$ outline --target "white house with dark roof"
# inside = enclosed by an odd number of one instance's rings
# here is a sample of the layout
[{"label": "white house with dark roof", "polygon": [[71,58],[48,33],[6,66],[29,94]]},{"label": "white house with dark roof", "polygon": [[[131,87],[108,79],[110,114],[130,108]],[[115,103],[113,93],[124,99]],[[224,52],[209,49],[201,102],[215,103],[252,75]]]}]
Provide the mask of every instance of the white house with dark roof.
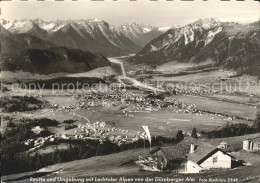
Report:
[{"label": "white house with dark roof", "polygon": [[260,137],[254,137],[256,138],[248,139],[244,140],[243,143],[243,149],[247,151],[249,151],[260,150]]},{"label": "white house with dark roof", "polygon": [[201,141],[190,137],[186,137],[183,141],[174,146],[160,147],[153,155],[157,157],[157,168],[163,170],[168,170],[180,173],[198,173],[203,170],[206,170],[214,168],[228,168],[228,169],[232,168],[232,163],[235,159],[235,158],[220,148],[216,148],[205,141]]}]

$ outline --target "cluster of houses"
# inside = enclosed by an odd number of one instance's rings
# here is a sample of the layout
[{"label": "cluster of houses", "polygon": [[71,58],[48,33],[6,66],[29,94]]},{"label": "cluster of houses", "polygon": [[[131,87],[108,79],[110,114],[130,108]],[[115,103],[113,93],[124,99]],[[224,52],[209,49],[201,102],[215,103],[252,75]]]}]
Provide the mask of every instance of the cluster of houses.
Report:
[{"label": "cluster of houses", "polygon": [[[63,134],[60,138],[67,139],[83,139],[81,140],[88,139],[98,140],[101,142],[108,140],[120,146],[125,143],[129,143],[134,142],[140,139],[144,139],[146,136],[145,132],[138,132],[133,136],[132,132],[128,130],[126,130],[114,127],[110,125],[107,125],[106,122],[101,122],[97,121],[93,123],[87,123],[84,125],[80,123],[78,126],[78,129],[74,130],[75,134],[73,135]],[[124,134],[124,135],[119,135],[121,134],[119,133]],[[125,135],[129,134],[129,136]]]},{"label": "cluster of houses", "polygon": [[52,142],[59,137],[58,133],[57,135],[52,135],[45,137],[39,137],[36,139],[29,139],[24,142],[25,145],[30,146],[28,145],[33,145],[33,147],[26,152],[31,152],[41,148],[44,144],[48,142]]},{"label": "cluster of houses", "polygon": [[89,107],[98,106],[96,105],[100,104],[107,107],[114,106],[117,104],[115,102],[121,101],[121,103],[129,104],[133,104],[133,106],[134,110],[138,110],[139,111],[160,109],[164,107],[169,103],[169,99],[165,100],[154,99],[148,98],[143,95],[139,95],[134,93],[130,93],[117,91],[112,91],[114,92],[108,92],[105,94],[100,94],[100,93],[96,96],[95,92],[92,96],[90,96],[82,94],[79,98],[79,102],[78,106],[80,106],[84,108]]},{"label": "cluster of houses", "polygon": [[104,92],[92,92],[94,91],[87,92],[83,94],[79,94],[75,98],[78,100],[76,105],[64,106],[56,104],[52,104],[52,110],[50,111],[62,111],[69,112],[72,110],[77,109],[81,109],[96,110],[94,109],[98,106],[107,107],[115,106],[121,103],[132,106],[132,109],[124,112],[125,115],[131,117],[134,115],[132,114],[128,114],[132,112],[149,111],[155,111],[166,107],[170,107],[174,106],[175,99],[170,97],[167,97],[163,99],[159,99],[155,98],[147,97],[142,94],[130,93],[122,91],[118,91],[114,90],[116,91]]},{"label": "cluster of houses", "polygon": [[234,120],[235,118],[236,117],[232,117],[221,114],[214,113],[210,113],[205,111],[203,111],[197,108],[198,107],[194,104],[189,104],[191,105],[186,104],[176,101],[175,100],[174,105],[177,108],[173,110],[175,111],[173,112],[180,113],[192,113],[196,115],[206,115],[210,117],[210,119],[215,119],[216,117],[220,117],[224,119],[225,121],[230,122]]},{"label": "cluster of houses", "polygon": [[199,110],[195,104],[188,105],[178,101],[172,97],[166,97],[168,96],[162,98],[154,96],[146,96],[142,94],[137,93],[114,90],[109,92],[95,92],[91,91],[83,94],[79,94],[75,97],[78,101],[76,105],[66,106],[60,106],[56,104],[53,105],[53,110],[70,112],[71,110],[78,109],[88,109],[95,110],[95,107],[100,106],[106,107],[115,106],[121,103],[123,103],[130,106],[130,107],[122,111],[124,115],[129,117],[133,117],[135,112],[146,112],[157,111],[164,108],[169,107],[175,107],[172,112],[181,113],[193,113],[196,115],[209,115],[211,119],[214,119],[216,116],[221,117],[228,121],[233,121],[234,117],[227,117],[221,114],[211,114],[204,111]]},{"label": "cluster of houses", "polygon": [[[79,139],[83,140],[87,139],[98,140],[102,143],[103,141],[108,140],[118,145],[119,146],[125,143],[133,142],[136,141],[141,138],[145,138],[145,133],[137,132],[137,134],[133,137],[128,136],[124,135],[114,135],[110,134],[110,132],[112,133],[117,131],[125,133],[129,133],[130,131],[128,130],[120,129],[106,125],[106,123],[104,122],[96,122],[92,124],[86,122],[86,125],[79,124],[77,130],[75,130],[75,134],[74,135],[68,134],[58,134],[52,135],[45,137],[39,137],[35,139],[29,139],[24,142],[25,145],[32,145],[32,148],[28,150],[28,152],[32,152],[37,150],[41,148],[44,145],[49,142],[53,142],[58,139],[71,140],[75,139],[73,140]],[[32,129],[32,130],[35,134],[42,130],[38,127],[38,126],[33,128]]]}]

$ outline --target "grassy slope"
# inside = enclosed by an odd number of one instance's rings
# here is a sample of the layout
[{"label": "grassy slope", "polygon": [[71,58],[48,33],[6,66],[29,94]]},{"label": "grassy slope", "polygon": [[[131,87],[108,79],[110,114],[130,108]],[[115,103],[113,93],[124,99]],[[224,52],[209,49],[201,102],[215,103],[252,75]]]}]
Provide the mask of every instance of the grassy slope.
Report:
[{"label": "grassy slope", "polygon": [[[248,178],[252,178],[259,177],[260,159],[260,154],[254,153],[250,153],[242,151],[235,153],[231,153],[238,159],[242,159],[252,164],[252,166],[243,167],[239,167],[235,169],[229,170],[221,170],[212,172],[208,172],[201,174],[188,174],[183,175],[171,173],[154,172],[140,171],[139,167],[133,163],[133,160],[137,160],[140,155],[144,155],[144,149],[137,149],[133,150],[129,150],[122,152],[103,156],[99,156],[83,160],[79,160],[65,163],[58,164],[48,167],[42,169],[39,171],[53,171],[61,169],[58,174],[53,174],[46,177],[53,177],[57,176],[65,178],[74,177],[108,177],[112,176],[119,177],[121,176],[130,177],[180,177],[184,178],[191,177],[195,178],[197,180],[200,178],[237,178],[241,180]],[[242,143],[242,139],[250,138],[259,135],[259,134],[240,136],[242,137],[236,137],[217,139],[213,139],[209,141],[214,146],[218,144],[222,141],[227,141],[229,145],[235,146]],[[21,175],[11,175],[2,179],[12,178],[22,176]],[[148,153],[148,149],[146,149],[145,153]]]}]

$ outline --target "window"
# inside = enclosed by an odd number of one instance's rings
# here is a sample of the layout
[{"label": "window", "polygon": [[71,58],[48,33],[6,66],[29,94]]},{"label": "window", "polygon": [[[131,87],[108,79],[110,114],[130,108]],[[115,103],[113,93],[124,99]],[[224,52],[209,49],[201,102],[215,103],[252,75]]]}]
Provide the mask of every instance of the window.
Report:
[{"label": "window", "polygon": [[213,164],[216,163],[217,163],[217,157],[213,157]]}]

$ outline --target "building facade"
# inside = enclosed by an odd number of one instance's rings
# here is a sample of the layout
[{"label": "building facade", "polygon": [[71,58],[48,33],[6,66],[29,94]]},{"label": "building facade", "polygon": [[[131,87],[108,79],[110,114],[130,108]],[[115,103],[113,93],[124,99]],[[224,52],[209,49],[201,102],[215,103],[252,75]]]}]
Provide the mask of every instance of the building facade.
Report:
[{"label": "building facade", "polygon": [[198,173],[202,171],[202,170],[206,170],[218,168],[225,168],[229,169],[232,168],[232,163],[235,159],[235,158],[220,148],[216,148],[205,142],[197,141],[199,140],[191,138],[187,138],[175,146],[167,147],[162,147],[153,155],[157,157],[157,168],[163,170],[181,173]]},{"label": "building facade", "polygon": [[243,143],[243,149],[247,151],[249,151],[260,150],[260,137],[255,137],[257,138],[248,139],[244,140]]}]

